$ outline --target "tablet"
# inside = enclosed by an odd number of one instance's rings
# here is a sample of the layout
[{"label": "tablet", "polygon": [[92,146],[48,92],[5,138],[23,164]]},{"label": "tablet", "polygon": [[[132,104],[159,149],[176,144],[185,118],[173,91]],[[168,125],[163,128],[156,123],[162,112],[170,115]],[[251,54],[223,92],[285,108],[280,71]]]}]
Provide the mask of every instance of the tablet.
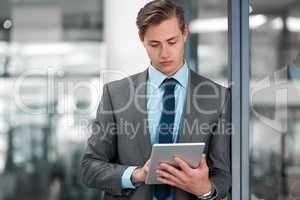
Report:
[{"label": "tablet", "polygon": [[202,158],[202,154],[205,146],[205,143],[173,143],[171,144],[155,144],[152,146],[152,150],[150,160],[149,172],[146,178],[145,183],[148,184],[162,184],[162,183],[156,180],[156,170],[158,167],[161,161],[167,162],[171,164],[176,165],[176,163],[173,158],[174,154],[184,159],[190,166],[195,168],[199,166],[199,162]]}]

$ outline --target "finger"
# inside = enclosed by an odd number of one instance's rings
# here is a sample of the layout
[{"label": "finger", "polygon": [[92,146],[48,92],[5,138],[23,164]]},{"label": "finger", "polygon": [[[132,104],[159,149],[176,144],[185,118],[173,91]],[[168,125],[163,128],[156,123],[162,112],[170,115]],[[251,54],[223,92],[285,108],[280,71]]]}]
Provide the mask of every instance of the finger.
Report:
[{"label": "finger", "polygon": [[178,185],[182,184],[180,180],[176,177],[169,173],[165,171],[160,170],[156,170],[157,177],[163,178],[173,182],[177,184]]},{"label": "finger", "polygon": [[186,175],[183,171],[179,170],[173,166],[169,164],[165,163],[161,163],[159,166],[159,170],[165,171],[171,174],[179,179],[180,179],[181,182],[184,182],[186,179]]},{"label": "finger", "polygon": [[179,166],[185,173],[189,174],[192,168],[190,167],[186,161],[181,158],[177,156],[175,156],[174,159],[175,161]]}]

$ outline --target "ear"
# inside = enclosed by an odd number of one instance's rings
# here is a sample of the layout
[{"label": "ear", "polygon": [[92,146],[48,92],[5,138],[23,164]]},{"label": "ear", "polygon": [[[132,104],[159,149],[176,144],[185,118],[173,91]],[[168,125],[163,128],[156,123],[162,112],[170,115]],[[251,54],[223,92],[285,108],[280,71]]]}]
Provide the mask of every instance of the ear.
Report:
[{"label": "ear", "polygon": [[144,36],[143,36],[140,34],[139,33],[139,38],[142,43],[144,42]]},{"label": "ear", "polygon": [[139,38],[141,42],[141,44],[142,44],[144,48],[146,48],[145,43],[144,36],[143,36],[139,34]]},{"label": "ear", "polygon": [[188,30],[188,26],[185,24],[183,31],[184,43],[187,39],[189,34]]}]

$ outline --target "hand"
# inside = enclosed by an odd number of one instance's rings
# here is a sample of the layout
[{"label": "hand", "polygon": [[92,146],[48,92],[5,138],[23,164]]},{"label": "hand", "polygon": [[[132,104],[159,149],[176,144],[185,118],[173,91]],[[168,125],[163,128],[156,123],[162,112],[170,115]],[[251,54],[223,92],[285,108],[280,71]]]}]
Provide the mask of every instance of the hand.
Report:
[{"label": "hand", "polygon": [[143,167],[137,167],[133,172],[131,178],[132,183],[136,184],[140,183],[144,183],[146,178],[149,171],[149,168],[150,160],[148,160]]},{"label": "hand", "polygon": [[178,157],[174,157],[175,162],[178,164],[179,168],[177,168],[167,163],[161,163],[160,166],[156,172],[157,176],[157,180],[161,182],[181,189],[185,191],[193,194],[197,196],[200,196],[209,192],[212,190],[212,185],[208,175],[209,169],[207,165],[205,154],[200,161],[198,168],[191,168],[187,162],[182,159]]}]

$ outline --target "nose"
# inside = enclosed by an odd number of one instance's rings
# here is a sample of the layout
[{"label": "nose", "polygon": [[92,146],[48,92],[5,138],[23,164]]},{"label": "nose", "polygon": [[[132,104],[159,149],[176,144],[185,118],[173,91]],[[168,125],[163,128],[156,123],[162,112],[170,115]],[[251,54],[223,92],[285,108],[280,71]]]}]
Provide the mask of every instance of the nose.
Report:
[{"label": "nose", "polygon": [[165,44],[163,44],[161,48],[160,57],[164,59],[165,59],[169,57],[169,49],[167,45]]}]

